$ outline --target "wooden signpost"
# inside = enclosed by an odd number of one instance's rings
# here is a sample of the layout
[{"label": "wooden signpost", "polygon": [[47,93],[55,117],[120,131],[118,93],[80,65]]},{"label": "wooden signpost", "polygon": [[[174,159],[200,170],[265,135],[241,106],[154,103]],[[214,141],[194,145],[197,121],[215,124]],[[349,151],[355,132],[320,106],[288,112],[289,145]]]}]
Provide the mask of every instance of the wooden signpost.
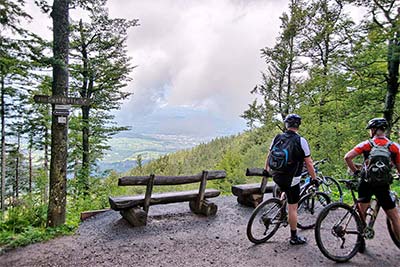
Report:
[{"label": "wooden signpost", "polygon": [[64,105],[71,105],[86,106],[90,105],[90,99],[86,98],[67,97],[63,96],[57,96],[39,95],[35,95],[33,100],[37,103],[55,104]]},{"label": "wooden signpost", "polygon": [[80,106],[86,106],[90,105],[90,99],[86,98],[69,97],[61,96],[36,95],[34,97],[34,101],[37,103],[50,104],[54,104],[54,106],[53,115],[54,115],[58,117],[57,121],[61,124],[66,124],[67,122],[67,118],[69,114],[71,106],[71,105]]}]

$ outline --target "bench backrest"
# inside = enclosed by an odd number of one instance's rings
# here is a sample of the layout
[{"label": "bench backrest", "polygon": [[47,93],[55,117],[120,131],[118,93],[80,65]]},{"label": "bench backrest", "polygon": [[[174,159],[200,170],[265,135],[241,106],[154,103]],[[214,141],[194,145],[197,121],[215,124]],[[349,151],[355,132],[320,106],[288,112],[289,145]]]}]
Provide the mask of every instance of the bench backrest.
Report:
[{"label": "bench backrest", "polygon": [[265,193],[267,189],[268,177],[271,177],[271,175],[268,171],[263,168],[247,168],[246,171],[246,176],[262,176],[262,179],[260,187],[260,192],[264,194]]},{"label": "bench backrest", "polygon": [[[223,170],[218,170],[214,171],[205,171],[196,175],[188,176],[154,176],[153,185],[173,185],[186,184],[198,182],[202,181],[203,173],[206,172],[207,181],[208,180],[222,179],[226,177],[226,172]],[[144,185],[148,185],[151,175],[149,176],[127,176],[119,178],[118,183],[119,186],[129,186]]]},{"label": "bench backrest", "polygon": [[267,172],[264,168],[247,168],[246,171],[246,176],[260,176],[271,177],[271,174]]}]

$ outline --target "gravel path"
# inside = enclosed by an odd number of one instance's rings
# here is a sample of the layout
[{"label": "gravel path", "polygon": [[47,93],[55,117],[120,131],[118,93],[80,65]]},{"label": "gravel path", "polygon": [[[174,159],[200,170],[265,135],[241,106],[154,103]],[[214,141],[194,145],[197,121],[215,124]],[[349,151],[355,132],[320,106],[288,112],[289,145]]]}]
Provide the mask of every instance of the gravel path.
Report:
[{"label": "gravel path", "polygon": [[[269,242],[255,246],[246,238],[246,223],[253,209],[239,205],[234,197],[229,196],[217,198],[213,200],[218,206],[217,215],[209,218],[197,216],[190,212],[188,203],[182,203],[154,206],[150,207],[150,215],[147,227],[133,228],[115,211],[109,211],[83,222],[75,235],[55,239],[47,242],[35,244],[13,250],[0,256],[0,266],[147,266],[291,266],[337,266],[337,264],[325,258],[320,252],[315,243],[313,230],[300,231],[302,235],[306,236],[309,241],[307,245],[293,247],[288,242],[289,228],[281,228]],[[367,251],[363,254],[358,254],[348,263],[340,266],[399,266],[400,258],[400,250],[394,246],[386,229],[385,218],[381,211],[375,228],[377,235],[373,240],[367,241]]]}]

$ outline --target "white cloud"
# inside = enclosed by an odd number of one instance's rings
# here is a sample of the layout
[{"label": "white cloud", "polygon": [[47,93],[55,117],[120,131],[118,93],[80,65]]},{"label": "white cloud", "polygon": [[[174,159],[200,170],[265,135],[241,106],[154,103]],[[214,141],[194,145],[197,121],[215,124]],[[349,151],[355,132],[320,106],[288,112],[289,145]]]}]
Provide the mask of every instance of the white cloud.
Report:
[{"label": "white cloud", "polygon": [[240,1],[228,0],[212,1],[155,0],[151,1],[126,1],[123,8],[115,1],[109,1],[110,14],[114,17],[139,18],[141,26],[133,28],[129,34],[129,52],[138,68],[134,70],[131,88],[134,94],[129,102],[125,105],[120,113],[129,114],[134,117],[144,110],[151,113],[151,109],[157,109],[158,105],[179,106],[198,108],[207,108],[213,115],[231,120],[240,120],[239,117],[253,98],[249,92],[260,80],[260,72],[265,66],[260,56],[260,49],[268,45],[273,45],[279,30],[280,22],[279,17],[287,8],[287,1]]},{"label": "white cloud", "polygon": [[[239,118],[253,98],[249,91],[261,80],[260,72],[266,65],[260,57],[260,48],[273,45],[278,34],[280,23],[279,17],[287,8],[287,0],[150,0],[108,0],[108,5],[111,17],[121,17],[129,19],[139,19],[140,26],[132,28],[129,32],[128,45],[128,52],[132,59],[133,65],[139,65],[132,73],[133,80],[126,90],[135,93],[116,114],[117,120],[125,125],[135,125],[146,122],[142,118],[177,108],[187,111],[187,122],[193,115],[188,110],[203,110],[201,121],[207,125],[207,115],[212,128],[217,128],[221,121],[232,122],[232,129],[236,130],[244,126],[244,121]],[[160,131],[163,124],[180,129],[187,127],[188,123],[178,124],[183,121],[164,118],[159,123]],[[51,20],[47,19],[48,24],[42,23],[34,28],[41,32],[45,31],[43,25],[51,25]],[[30,9],[34,8],[32,4],[27,4]],[[229,129],[229,124],[223,126]]]}]

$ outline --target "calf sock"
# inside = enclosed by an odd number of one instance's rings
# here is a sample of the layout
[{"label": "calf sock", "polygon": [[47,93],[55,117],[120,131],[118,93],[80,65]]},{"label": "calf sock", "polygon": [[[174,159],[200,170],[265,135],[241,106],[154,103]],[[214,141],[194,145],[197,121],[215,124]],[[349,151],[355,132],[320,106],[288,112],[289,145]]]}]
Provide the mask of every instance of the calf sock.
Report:
[{"label": "calf sock", "polygon": [[291,234],[291,237],[292,239],[296,238],[297,234],[297,229],[295,230],[290,230]]}]

